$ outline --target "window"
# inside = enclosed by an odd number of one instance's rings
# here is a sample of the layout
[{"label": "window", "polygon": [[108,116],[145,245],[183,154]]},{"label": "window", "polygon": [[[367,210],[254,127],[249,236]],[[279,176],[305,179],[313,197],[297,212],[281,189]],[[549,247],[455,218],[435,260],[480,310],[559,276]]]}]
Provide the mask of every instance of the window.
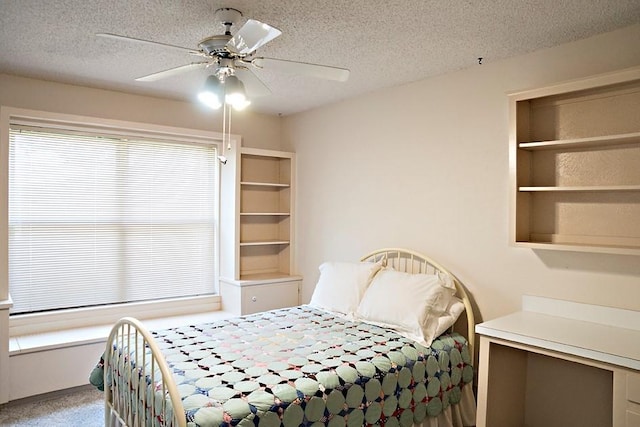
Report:
[{"label": "window", "polygon": [[51,128],[12,124],[9,135],[9,206],[8,210],[9,252],[9,290],[14,302],[11,314],[31,313],[71,308],[209,294],[214,293],[217,274],[216,249],[218,178],[216,145],[190,141],[186,138],[145,138],[142,132],[107,134],[102,130]]}]

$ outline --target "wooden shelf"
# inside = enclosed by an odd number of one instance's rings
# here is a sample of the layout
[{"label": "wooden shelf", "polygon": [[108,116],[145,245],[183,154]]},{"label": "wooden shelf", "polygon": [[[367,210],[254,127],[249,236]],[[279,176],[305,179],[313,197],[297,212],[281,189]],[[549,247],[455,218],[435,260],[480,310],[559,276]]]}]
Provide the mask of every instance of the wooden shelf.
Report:
[{"label": "wooden shelf", "polygon": [[243,216],[290,216],[291,214],[287,212],[241,212],[240,215]]},{"label": "wooden shelf", "polygon": [[266,187],[285,188],[289,188],[290,184],[286,183],[256,182],[241,182],[242,187],[243,186],[247,186]]},{"label": "wooden shelf", "polygon": [[515,242],[516,246],[525,248],[558,251],[586,252],[591,253],[616,254],[623,255],[640,255],[640,249],[637,245],[633,246],[614,245],[592,244],[560,243],[545,241],[538,242],[534,241],[528,241],[526,242]]},{"label": "wooden shelf", "polygon": [[609,186],[535,186],[518,187],[518,191],[523,192],[601,192],[624,191],[640,191],[640,185],[613,185]]},{"label": "wooden shelf", "polygon": [[509,96],[510,108],[511,227],[510,240],[514,246],[541,249],[633,255],[640,255],[640,123],[637,118],[640,111],[640,66],[632,69],[548,87],[515,93]]},{"label": "wooden shelf", "polygon": [[525,142],[520,142],[518,145],[519,148],[529,150],[544,150],[568,148],[589,148],[613,145],[632,144],[636,144],[640,143],[640,132],[634,132],[625,134],[611,135],[583,138],[560,140]]},{"label": "wooden shelf", "polygon": [[286,240],[266,240],[262,241],[241,241],[239,245],[242,246],[257,246],[278,245],[286,245],[290,244],[290,241]]}]

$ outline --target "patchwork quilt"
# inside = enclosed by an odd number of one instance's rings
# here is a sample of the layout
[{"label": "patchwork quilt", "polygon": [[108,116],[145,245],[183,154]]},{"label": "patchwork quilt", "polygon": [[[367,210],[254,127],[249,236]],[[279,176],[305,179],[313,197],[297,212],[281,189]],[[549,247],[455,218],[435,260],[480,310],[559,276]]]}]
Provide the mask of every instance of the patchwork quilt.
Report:
[{"label": "patchwork quilt", "polygon": [[[319,423],[335,427],[375,424],[409,426],[441,413],[445,408],[460,401],[462,387],[473,380],[471,359],[465,338],[455,333],[440,336],[428,349],[390,330],[364,323],[350,321],[308,306],[300,306],[214,322],[152,332],[172,370],[182,398],[188,425],[195,427],[224,426],[294,427]],[[147,372],[143,381],[150,385],[151,380]]]}]

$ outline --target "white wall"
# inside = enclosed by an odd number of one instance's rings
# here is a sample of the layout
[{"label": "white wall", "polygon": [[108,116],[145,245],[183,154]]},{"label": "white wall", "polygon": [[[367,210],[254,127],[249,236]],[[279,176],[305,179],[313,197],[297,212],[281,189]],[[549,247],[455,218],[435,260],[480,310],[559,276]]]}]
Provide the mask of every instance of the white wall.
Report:
[{"label": "white wall", "polygon": [[394,88],[375,92],[331,106],[287,117],[283,126],[286,147],[297,152],[298,169],[297,220],[297,248],[298,270],[304,277],[302,300],[308,302],[318,277],[317,266],[325,260],[356,260],[360,255],[380,247],[407,247],[423,252],[444,264],[466,284],[478,306],[481,319],[487,320],[519,309],[522,293],[640,310],[640,257],[551,251],[540,251],[511,247],[508,240],[509,209],[508,116],[507,92],[535,87],[629,67],[640,65],[640,24],[607,34],[493,63],[486,57],[483,65]]}]

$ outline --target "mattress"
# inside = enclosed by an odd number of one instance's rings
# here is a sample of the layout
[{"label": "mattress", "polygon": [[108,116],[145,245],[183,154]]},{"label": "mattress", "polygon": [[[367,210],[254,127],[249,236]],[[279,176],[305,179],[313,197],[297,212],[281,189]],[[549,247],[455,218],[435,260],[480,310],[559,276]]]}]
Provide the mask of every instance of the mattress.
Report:
[{"label": "mattress", "polygon": [[[473,380],[472,360],[464,337],[456,333],[440,336],[427,348],[389,329],[345,319],[309,306],[299,306],[198,325],[175,328],[152,332],[172,371],[182,398],[188,425],[201,427],[235,425],[268,427],[309,425],[320,423],[335,427],[374,424],[409,426],[440,415],[447,407],[460,401],[462,388]],[[132,361],[139,378],[134,384],[139,389],[145,387],[151,392],[158,387],[142,360]],[[119,381],[123,386],[131,373],[118,371]]]}]

